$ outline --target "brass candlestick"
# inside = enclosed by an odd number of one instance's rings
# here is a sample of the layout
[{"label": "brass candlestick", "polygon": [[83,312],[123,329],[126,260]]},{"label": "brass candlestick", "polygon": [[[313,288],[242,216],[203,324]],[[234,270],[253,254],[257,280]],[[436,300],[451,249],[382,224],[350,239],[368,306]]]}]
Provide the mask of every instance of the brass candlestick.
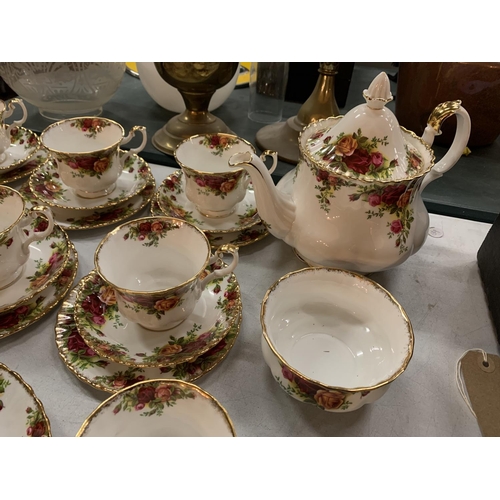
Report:
[{"label": "brass candlestick", "polygon": [[225,123],[208,111],[209,103],[215,91],[227,84],[233,77],[239,66],[239,63],[212,62],[155,62],[155,67],[162,78],[168,83],[179,90],[186,106],[186,110],[182,113],[173,117],[159,130],[155,133],[152,139],[153,145],[162,152],[172,155],[177,145],[185,139],[197,134],[218,133],[232,133]]},{"label": "brass candlestick", "polygon": [[312,94],[302,106],[296,116],[290,117],[287,121],[271,124],[260,129],[256,135],[256,144],[262,150],[273,150],[278,152],[279,159],[288,163],[297,164],[299,159],[298,136],[302,129],[311,122],[332,116],[338,116],[339,112],[334,93],[334,78],[338,71],[339,63],[320,63],[319,70],[320,75]]}]

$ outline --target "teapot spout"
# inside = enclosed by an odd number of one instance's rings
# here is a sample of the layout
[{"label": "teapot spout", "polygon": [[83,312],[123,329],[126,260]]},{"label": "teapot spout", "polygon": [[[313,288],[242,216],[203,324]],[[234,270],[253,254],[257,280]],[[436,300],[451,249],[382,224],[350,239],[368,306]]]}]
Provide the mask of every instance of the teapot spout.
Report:
[{"label": "teapot spout", "polygon": [[[256,155],[249,152],[242,152],[234,154],[228,161],[229,166],[243,168],[247,171],[251,178],[255,193],[257,209],[260,217],[265,223],[268,228],[269,232],[279,239],[285,239],[290,232],[295,218],[295,205],[291,196],[279,191],[274,184],[271,175],[277,164],[277,152],[264,151],[260,158]],[[264,162],[265,156],[271,156],[273,159],[273,166],[268,170]]]}]

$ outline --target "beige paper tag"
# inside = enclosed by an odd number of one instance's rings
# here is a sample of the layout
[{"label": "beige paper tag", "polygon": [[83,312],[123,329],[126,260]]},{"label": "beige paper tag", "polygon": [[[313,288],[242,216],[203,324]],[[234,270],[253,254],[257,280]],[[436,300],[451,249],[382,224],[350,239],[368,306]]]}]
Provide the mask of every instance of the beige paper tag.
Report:
[{"label": "beige paper tag", "polygon": [[461,361],[462,376],[465,384],[471,405],[476,415],[479,427],[483,436],[488,437],[500,437],[500,357],[487,353],[487,366],[485,366],[482,353],[477,351],[470,351],[465,355]]}]

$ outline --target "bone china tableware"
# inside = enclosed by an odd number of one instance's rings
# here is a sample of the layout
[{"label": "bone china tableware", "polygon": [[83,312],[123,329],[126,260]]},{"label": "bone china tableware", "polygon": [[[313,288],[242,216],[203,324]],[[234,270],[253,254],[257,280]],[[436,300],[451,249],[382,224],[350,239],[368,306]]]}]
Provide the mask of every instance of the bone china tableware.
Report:
[{"label": "bone china tableware", "polygon": [[[74,316],[74,308],[76,296],[83,282],[80,282],[65,300],[58,313],[55,330],[56,338],[56,343],[60,357],[69,370],[79,379],[97,389],[112,393],[146,379],[174,378],[189,382],[195,381],[219,365],[226,357],[233,346],[239,333],[242,318],[241,313],[232,326],[226,336],[211,348],[191,362],[179,363],[171,367],[150,368],[130,367],[100,356],[86,344],[78,332]],[[241,308],[241,301],[236,307]]]},{"label": "bone china tableware", "polygon": [[51,437],[51,432],[50,423],[45,411],[42,403],[36,396],[31,387],[23,380],[19,374],[13,371],[0,362],[0,437]]},{"label": "bone china tableware", "polygon": [[[116,301],[117,293],[93,272],[82,280],[76,300],[74,316],[78,331],[86,344],[100,356],[124,365],[136,367],[165,367],[191,361],[207,351],[225,337],[240,314],[240,295],[239,286],[234,275],[228,275],[210,282],[204,289],[193,310],[183,322],[165,332],[148,330],[139,324],[129,321],[121,315]],[[149,307],[149,315],[160,316],[171,304],[171,299],[159,299]]]},{"label": "bone china tableware", "polygon": [[253,145],[241,138],[233,135],[220,133],[218,134],[195,135],[185,140],[178,145],[174,152],[175,159],[182,168],[184,175],[184,188],[187,199],[192,202],[200,213],[207,217],[227,217],[235,211],[236,207],[246,196],[249,178],[244,169],[231,169],[228,165],[229,158],[234,154],[240,152],[256,153]]},{"label": "bone china tableware", "polygon": [[[77,195],[86,198],[97,198],[106,196],[113,193],[118,179],[129,157],[140,152],[145,147],[147,138],[145,126],[133,126],[129,133],[125,138],[123,126],[109,119],[92,117],[80,117],[57,122],[47,127],[42,133],[40,139],[44,148],[49,151],[57,164],[60,178],[64,184],[73,189]],[[142,132],[142,142],[140,146],[132,149],[123,156],[119,156],[119,148],[132,140],[136,132]]]},{"label": "bone china tableware", "polygon": [[4,170],[0,170],[0,185],[5,184],[19,180],[29,176],[41,165],[42,165],[48,160],[48,156],[47,152],[40,148],[28,161],[26,161],[17,167],[6,171]]},{"label": "bone china tableware", "polygon": [[404,310],[392,296],[378,284],[358,274],[331,268],[307,268],[286,274],[267,291],[262,304],[261,321],[263,333],[261,340],[263,355],[275,379],[286,393],[302,402],[310,403],[324,410],[332,412],[344,412],[356,410],[365,404],[374,402],[384,394],[390,385],[406,368],[413,354],[414,337],[411,324]]},{"label": "bone china tableware", "polygon": [[0,314],[0,340],[26,328],[34,323],[51,311],[66,294],[72,286],[78,269],[78,256],[75,247],[70,242],[70,253],[67,265],[57,279],[41,292],[35,295],[30,299],[17,307],[5,313]]},{"label": "bone china tableware", "polygon": [[[275,186],[264,164],[255,154],[237,153],[230,158],[230,165],[247,169],[252,178],[259,214],[273,235],[295,248],[299,255],[311,265],[345,268],[362,273],[380,271],[397,266],[420,249],[426,240],[429,224],[429,217],[422,200],[421,193],[430,182],[441,176],[457,162],[465,148],[470,134],[470,118],[458,101],[446,102],[438,106],[431,114],[422,139],[399,125],[394,114],[384,105],[392,99],[387,75],[381,72],[364,93],[366,103],[356,107],[344,116],[315,121],[304,128],[299,137],[300,161],[296,168],[291,194],[284,193],[279,185]],[[454,142],[444,157],[434,165],[434,155],[430,147],[444,120],[454,114],[457,118],[457,129]]]},{"label": "bone china tableware", "polygon": [[[19,192],[7,186],[0,186],[0,310],[7,305],[8,301],[12,298],[12,293],[8,293],[3,289],[15,283],[25,270],[26,264],[30,259],[34,262],[36,258],[40,258],[42,252],[36,252],[38,248],[29,246],[34,242],[40,242],[46,238],[52,233],[54,226],[52,214],[49,208],[43,207],[32,208],[27,215],[25,211],[25,201]],[[28,281],[21,279],[22,286],[15,288],[21,290],[24,286],[30,289],[37,288],[36,280],[28,277]],[[35,219],[40,215],[44,215],[44,220],[35,226]],[[35,262],[36,270],[39,271],[39,266]],[[37,256],[30,254],[35,250]],[[28,266],[31,271],[33,266]],[[30,230],[28,227],[31,223]]]},{"label": "bone china tableware", "polygon": [[[109,233],[99,244],[95,253],[95,268],[98,274],[114,293],[119,312],[130,322],[138,323],[147,329],[156,331],[165,330],[177,326],[191,314],[204,289],[211,281],[231,274],[238,262],[238,247],[227,245],[222,247],[212,256],[209,242],[201,230],[183,220],[166,217],[146,217],[122,224]],[[216,264],[225,252],[232,255],[232,262],[228,265],[207,274],[206,266]]]},{"label": "bone china tableware", "polygon": [[83,424],[76,437],[236,437],[234,427],[227,412],[213,396],[193,384],[176,380],[152,380],[140,382],[113,395],[96,408]]}]

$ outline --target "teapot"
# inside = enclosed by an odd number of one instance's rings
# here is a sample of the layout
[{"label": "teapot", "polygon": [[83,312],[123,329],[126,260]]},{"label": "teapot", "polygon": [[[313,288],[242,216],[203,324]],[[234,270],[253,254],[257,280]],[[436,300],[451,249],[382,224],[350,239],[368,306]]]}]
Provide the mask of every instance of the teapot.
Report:
[{"label": "teapot", "polygon": [[[318,120],[307,125],[299,136],[300,160],[295,169],[285,175],[276,187],[263,160],[249,152],[236,153],[228,160],[231,167],[245,168],[252,178],[259,215],[268,227],[269,232],[293,247],[300,258],[311,266],[343,268],[363,274],[385,270],[398,266],[422,247],[426,240],[429,224],[429,216],[420,195],[426,186],[452,168],[462,155],[470,136],[470,117],[459,101],[449,101],[438,105],[430,115],[422,137],[400,126],[394,114],[385,105],[393,99],[387,74],[381,72],[363,93],[366,102],[354,108],[345,115]],[[453,115],[457,116],[457,128],[453,142],[444,157],[436,164],[431,146],[444,120]],[[266,151],[263,155],[272,155],[276,161],[276,152]]]},{"label": "teapot", "polygon": [[[1,100],[0,101],[0,165],[8,158],[6,152],[9,148],[11,144],[11,130],[15,127],[23,125],[27,118],[27,111],[23,102],[21,99],[16,98],[10,100],[8,104]],[[15,109],[15,104],[19,105],[22,109],[23,115],[21,119],[15,121],[9,125],[4,124],[4,119],[10,117],[13,113]]]}]

